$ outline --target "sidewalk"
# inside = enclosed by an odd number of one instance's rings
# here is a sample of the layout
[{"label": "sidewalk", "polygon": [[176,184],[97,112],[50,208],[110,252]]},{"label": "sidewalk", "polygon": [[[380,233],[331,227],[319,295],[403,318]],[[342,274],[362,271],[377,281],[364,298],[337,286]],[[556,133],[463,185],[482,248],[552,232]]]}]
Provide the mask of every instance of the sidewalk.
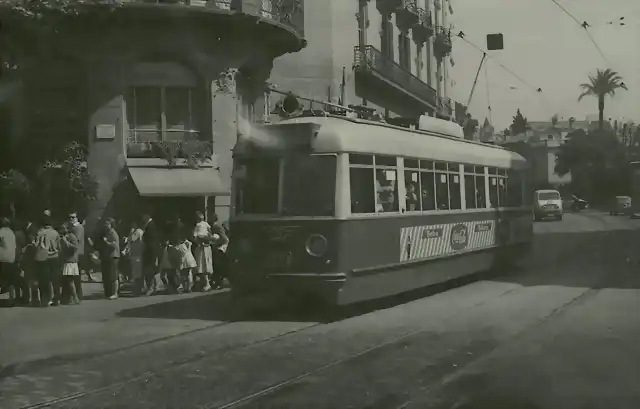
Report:
[{"label": "sidewalk", "polygon": [[[85,299],[80,305],[64,305],[46,308],[26,307],[0,308],[0,376],[10,367],[12,371],[19,367],[40,365],[51,361],[98,354],[152,341],[211,326],[220,321],[199,318],[198,314],[192,314],[193,318],[179,317],[179,311],[173,311],[174,318],[154,317],[152,312],[145,317],[131,316],[126,312],[146,307],[159,306],[173,301],[195,299],[218,294],[227,290],[205,293],[178,294],[135,297],[124,295],[117,300],[103,299],[101,282],[86,283],[82,284]],[[199,308],[206,311],[209,307],[204,299]],[[102,278],[98,274],[94,276],[98,281]]]},{"label": "sidewalk", "polygon": [[0,409],[16,409],[51,404],[67,397],[77,396],[111,386],[118,385],[215,354],[220,354],[313,326],[314,322],[255,320],[239,319],[230,301],[230,293],[226,290],[199,293],[132,298],[122,297],[118,300],[92,299],[102,292],[101,283],[84,283],[86,299],[81,305],[42,308],[0,308]]}]

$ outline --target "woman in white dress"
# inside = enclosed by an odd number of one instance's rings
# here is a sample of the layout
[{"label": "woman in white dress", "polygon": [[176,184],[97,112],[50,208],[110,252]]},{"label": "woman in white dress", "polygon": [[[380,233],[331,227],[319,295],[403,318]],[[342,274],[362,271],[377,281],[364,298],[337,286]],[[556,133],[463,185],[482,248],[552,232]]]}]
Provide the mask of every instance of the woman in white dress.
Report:
[{"label": "woman in white dress", "polygon": [[196,274],[202,284],[202,291],[211,291],[210,277],[213,273],[213,254],[211,246],[213,241],[213,236],[211,226],[205,221],[204,214],[199,211],[195,213],[197,222],[194,228],[193,234],[194,240],[194,255],[196,263]]}]

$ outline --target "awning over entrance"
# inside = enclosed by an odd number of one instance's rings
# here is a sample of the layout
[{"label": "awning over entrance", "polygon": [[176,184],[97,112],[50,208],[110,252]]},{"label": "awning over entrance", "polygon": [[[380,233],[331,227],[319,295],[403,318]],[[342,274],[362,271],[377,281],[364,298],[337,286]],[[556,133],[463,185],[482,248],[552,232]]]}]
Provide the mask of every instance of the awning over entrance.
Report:
[{"label": "awning over entrance", "polygon": [[209,168],[197,169],[138,168],[130,167],[129,171],[135,185],[140,195],[148,197],[175,196],[185,197],[190,196],[230,196],[229,188],[224,185],[221,180],[217,171]]}]

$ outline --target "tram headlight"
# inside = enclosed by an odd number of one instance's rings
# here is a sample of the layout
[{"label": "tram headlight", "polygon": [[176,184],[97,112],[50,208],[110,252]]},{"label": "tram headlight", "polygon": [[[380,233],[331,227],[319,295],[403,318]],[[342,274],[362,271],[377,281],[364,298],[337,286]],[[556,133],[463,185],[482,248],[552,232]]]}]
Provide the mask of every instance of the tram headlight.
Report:
[{"label": "tram headlight", "polygon": [[323,235],[319,234],[312,234],[307,240],[305,244],[305,248],[308,254],[315,257],[321,257],[327,253],[328,247],[328,240]]}]

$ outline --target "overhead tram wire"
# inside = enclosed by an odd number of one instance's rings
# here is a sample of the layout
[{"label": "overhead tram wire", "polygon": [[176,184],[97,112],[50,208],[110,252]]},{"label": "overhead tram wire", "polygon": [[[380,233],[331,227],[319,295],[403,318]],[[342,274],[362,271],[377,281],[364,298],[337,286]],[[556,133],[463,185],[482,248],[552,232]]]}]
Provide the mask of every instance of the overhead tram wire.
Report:
[{"label": "overhead tram wire", "polygon": [[529,87],[533,90],[539,93],[542,92],[541,88],[534,86],[525,80],[520,76],[512,70],[507,67],[498,60],[493,57],[480,47],[475,44],[467,39],[463,36],[458,35],[457,37],[461,39],[482,53],[486,54],[486,57],[492,60],[496,63],[502,68],[525,85]]},{"label": "overhead tram wire", "polygon": [[551,0],[556,6],[562,10],[562,12],[568,16],[582,28],[583,28],[587,36],[598,52],[606,64],[610,67],[612,67],[611,63],[588,29],[589,25],[586,21],[581,22],[561,4],[556,0]]},{"label": "overhead tram wire", "polygon": [[519,75],[492,56],[486,51],[477,45],[466,38],[465,37],[463,32],[461,32],[455,37],[462,40],[480,52],[484,54],[487,58],[492,60],[499,66],[523,84],[528,87],[536,93],[538,97],[542,98],[542,101],[547,108],[553,105],[546,99],[543,91],[541,87],[536,87],[524,79]]}]

